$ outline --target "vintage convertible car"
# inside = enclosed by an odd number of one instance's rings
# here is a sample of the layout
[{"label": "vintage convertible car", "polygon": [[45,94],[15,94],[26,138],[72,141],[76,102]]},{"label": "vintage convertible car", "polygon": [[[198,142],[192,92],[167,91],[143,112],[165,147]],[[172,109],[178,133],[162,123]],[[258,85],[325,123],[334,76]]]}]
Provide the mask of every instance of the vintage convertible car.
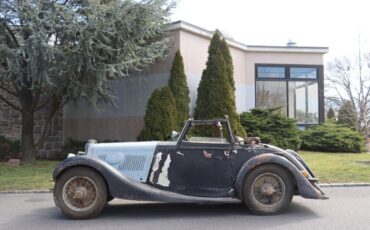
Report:
[{"label": "vintage convertible car", "polygon": [[180,134],[173,132],[173,141],[160,142],[156,141],[140,142],[108,143],[98,143],[90,140],[86,145],[85,152],[81,152],[77,155],[69,154],[68,158],[56,167],[53,174],[55,185],[53,193],[56,206],[68,217],[74,219],[92,218],[101,212],[107,202],[115,198],[136,200],[188,203],[227,203],[232,202],[243,203],[253,212],[259,214],[276,214],[281,212],[289,206],[293,195],[299,195],[305,198],[318,199],[328,199],[318,185],[318,181],[308,166],[297,153],[291,150],[284,150],[270,145],[259,143],[259,138],[250,138],[246,140],[233,135],[228,119],[210,120],[187,120]]}]

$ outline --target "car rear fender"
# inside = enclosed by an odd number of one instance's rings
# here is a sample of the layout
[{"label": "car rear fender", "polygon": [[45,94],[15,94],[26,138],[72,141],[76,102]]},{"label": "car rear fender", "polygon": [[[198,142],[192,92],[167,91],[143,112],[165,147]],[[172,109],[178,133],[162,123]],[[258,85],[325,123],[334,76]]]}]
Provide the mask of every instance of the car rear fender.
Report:
[{"label": "car rear fender", "polygon": [[261,154],[252,158],[245,163],[240,169],[236,179],[235,188],[237,193],[237,197],[242,200],[242,193],[243,183],[245,178],[248,174],[250,172],[255,168],[261,165],[266,164],[273,164],[280,165],[291,173],[295,180],[296,184],[298,188],[299,195],[305,198],[316,199],[326,199],[325,195],[320,191],[319,187],[315,183],[311,183],[305,176],[303,176],[299,169],[291,162],[287,159],[281,156],[276,155],[271,153],[264,153],[266,154]]}]

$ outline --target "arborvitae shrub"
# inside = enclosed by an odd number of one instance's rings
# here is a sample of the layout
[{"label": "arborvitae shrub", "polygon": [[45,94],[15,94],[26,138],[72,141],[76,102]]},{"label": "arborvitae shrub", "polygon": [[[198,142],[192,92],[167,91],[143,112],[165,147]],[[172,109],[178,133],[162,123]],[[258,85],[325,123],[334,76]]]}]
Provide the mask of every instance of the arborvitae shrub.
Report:
[{"label": "arborvitae shrub", "polygon": [[171,91],[169,87],[162,87],[164,88],[154,90],[148,102],[145,116],[144,120],[145,124],[144,128],[138,137],[138,140],[142,141],[147,140],[166,140],[170,139],[171,131],[176,129],[176,109],[175,100]]},{"label": "arborvitae shrub", "polygon": [[232,128],[235,134],[241,136],[246,136],[245,131],[240,124],[239,116],[236,111],[234,88],[235,88],[232,77],[233,77],[232,59],[226,43],[225,41],[224,45],[220,37],[219,32],[216,31],[211,41],[208,51],[208,58],[205,69],[202,74],[198,89],[198,93],[194,115],[195,119],[205,119],[222,118],[226,115],[228,116]]},{"label": "arborvitae shrub", "polygon": [[189,95],[189,90],[184,70],[184,66],[183,59],[179,50],[178,50],[175,55],[171,70],[169,82],[169,86],[171,90],[175,100],[177,113],[176,120],[177,129],[181,129],[184,124],[184,121],[189,118],[189,104],[190,100]]}]

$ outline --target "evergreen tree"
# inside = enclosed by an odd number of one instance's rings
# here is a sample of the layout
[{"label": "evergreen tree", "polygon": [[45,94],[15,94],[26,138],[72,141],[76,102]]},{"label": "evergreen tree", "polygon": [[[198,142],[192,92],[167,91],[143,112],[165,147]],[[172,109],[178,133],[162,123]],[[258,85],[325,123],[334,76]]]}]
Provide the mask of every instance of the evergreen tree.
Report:
[{"label": "evergreen tree", "polygon": [[355,129],[357,129],[357,114],[352,104],[349,100],[345,100],[342,104],[338,112],[338,123],[341,124],[345,125],[348,127]]},{"label": "evergreen tree", "polygon": [[164,88],[154,90],[148,102],[144,119],[145,123],[144,129],[143,129],[137,139],[141,141],[150,140],[169,140],[172,130],[175,130],[176,126],[176,111],[175,100],[171,91],[169,87],[162,87]]},{"label": "evergreen tree", "polygon": [[[108,0],[98,1],[94,0],[74,1],[46,0],[31,1],[0,0],[0,99],[13,109],[20,112],[22,117],[21,140],[21,161],[34,161],[37,151],[44,143],[50,133],[53,119],[57,113],[66,103],[84,98],[91,104],[95,106],[98,102],[112,102],[113,95],[112,86],[114,80],[122,78],[132,71],[140,70],[159,59],[165,58],[168,45],[168,18],[173,5],[172,1],[162,0],[139,1],[125,0]],[[41,109],[46,116],[42,134],[38,136],[34,135],[34,114]],[[14,98],[9,101],[9,94]]]},{"label": "evergreen tree", "polygon": [[198,95],[196,103],[195,113],[194,115],[195,119],[204,119],[221,118],[228,114],[230,123],[235,134],[241,136],[246,136],[245,130],[240,124],[240,118],[236,111],[234,88],[233,83],[229,83],[232,77],[233,71],[231,55],[225,42],[224,46],[218,31],[217,30],[211,41],[208,51],[208,58],[205,70],[203,70],[202,77],[198,89]]},{"label": "evergreen tree", "polygon": [[169,82],[169,86],[171,90],[175,100],[177,113],[176,120],[177,130],[181,129],[184,124],[184,121],[189,118],[189,104],[190,100],[189,95],[189,89],[187,83],[186,76],[184,70],[184,66],[183,59],[179,50],[175,53],[175,57],[172,65],[170,77]]},{"label": "evergreen tree", "polygon": [[332,107],[330,107],[327,114],[327,118],[328,120],[335,121],[336,119],[335,113]]},{"label": "evergreen tree", "polygon": [[[221,41],[220,47],[221,51],[226,63],[227,72],[227,76],[230,84],[233,90],[234,92],[235,90],[235,83],[233,75],[234,71],[233,65],[232,58],[230,51],[230,50],[225,39],[223,38]],[[236,96],[233,93],[234,97]]]}]

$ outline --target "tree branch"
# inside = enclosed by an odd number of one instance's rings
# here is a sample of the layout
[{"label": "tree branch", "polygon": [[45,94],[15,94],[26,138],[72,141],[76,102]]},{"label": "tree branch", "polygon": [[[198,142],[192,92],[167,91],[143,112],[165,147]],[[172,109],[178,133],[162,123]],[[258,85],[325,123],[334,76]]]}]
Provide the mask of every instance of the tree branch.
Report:
[{"label": "tree branch", "polygon": [[1,89],[10,94],[18,98],[20,97],[17,95],[18,94],[12,91],[8,88],[4,87],[5,86],[0,85],[0,89]]},{"label": "tree branch", "polygon": [[5,21],[6,20],[2,20],[2,23],[7,31],[8,31],[9,34],[16,46],[17,47],[19,47],[19,43],[17,39],[16,38],[15,34],[14,33]]},{"label": "tree branch", "polygon": [[21,108],[16,105],[12,103],[2,95],[0,93],[0,99],[2,100],[12,108],[18,111],[21,111]]}]

